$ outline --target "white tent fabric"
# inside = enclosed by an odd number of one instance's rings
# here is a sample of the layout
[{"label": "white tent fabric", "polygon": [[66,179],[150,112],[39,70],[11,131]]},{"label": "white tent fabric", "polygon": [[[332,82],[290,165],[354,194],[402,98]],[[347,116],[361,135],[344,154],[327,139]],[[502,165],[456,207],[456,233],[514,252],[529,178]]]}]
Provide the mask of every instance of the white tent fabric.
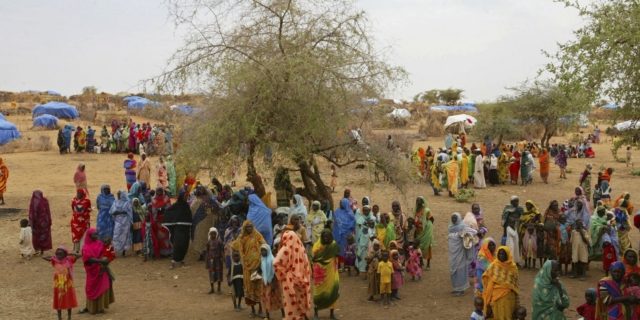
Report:
[{"label": "white tent fabric", "polygon": [[394,110],[390,113],[387,114],[387,117],[392,118],[402,118],[402,119],[411,117],[411,113],[406,109],[400,109],[394,108]]},{"label": "white tent fabric", "polygon": [[466,129],[472,128],[476,124],[477,120],[473,117],[465,114],[461,114],[457,115],[449,116],[446,121],[444,126],[444,130],[451,126],[455,124],[462,123]]},{"label": "white tent fabric", "polygon": [[617,130],[622,131],[630,129],[639,129],[640,127],[640,121],[637,121],[629,120],[624,122],[618,123],[614,126]]}]

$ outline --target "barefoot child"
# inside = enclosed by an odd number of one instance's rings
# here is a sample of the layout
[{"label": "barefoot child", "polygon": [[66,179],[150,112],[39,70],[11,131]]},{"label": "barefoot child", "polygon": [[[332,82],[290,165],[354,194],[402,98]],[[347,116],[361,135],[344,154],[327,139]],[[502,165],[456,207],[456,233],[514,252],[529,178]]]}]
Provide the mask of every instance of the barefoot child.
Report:
[{"label": "barefoot child", "polygon": [[206,245],[206,263],[205,265],[208,270],[211,290],[207,293],[212,295],[215,291],[214,288],[214,284],[217,283],[218,287],[217,294],[220,295],[222,294],[220,286],[223,277],[222,272],[223,267],[222,258],[224,254],[224,246],[220,240],[219,241],[218,232],[216,228],[212,227],[209,231],[209,240]]},{"label": "barefoot child", "polygon": [[422,252],[420,248],[420,239],[416,238],[413,243],[413,245],[408,247],[409,255],[409,259],[407,263],[407,269],[409,273],[412,277],[411,281],[416,281],[415,277],[418,276],[418,282],[422,281],[421,280],[421,275],[422,267],[421,269],[422,257]]},{"label": "barefoot child", "polygon": [[143,262],[146,262],[148,257],[151,257],[154,261],[156,258],[155,254],[157,246],[157,240],[155,235],[155,231],[153,227],[153,223],[150,212],[146,212],[144,218],[142,229],[143,248],[142,252],[144,257]]},{"label": "barefoot child", "polygon": [[386,251],[382,251],[381,260],[378,264],[377,268],[377,272],[380,278],[380,291],[381,299],[379,303],[381,306],[385,304],[391,306],[395,304],[390,301],[391,287],[391,280],[393,272],[393,264],[389,260],[389,251],[385,250]]},{"label": "barefoot child", "polygon": [[507,222],[506,235],[506,246],[510,249],[513,254],[513,260],[516,264],[516,265],[520,266],[521,256],[521,251],[519,245],[519,238],[518,234],[516,230],[516,220],[511,219]]},{"label": "barefoot child", "polygon": [[232,287],[232,298],[234,306],[234,311],[239,312],[245,309],[241,307],[242,298],[244,297],[243,280],[243,269],[242,264],[240,260],[240,253],[233,250],[232,257],[233,263],[231,267],[231,277],[227,284]]},{"label": "barefoot child", "polygon": [[260,280],[262,285],[260,305],[264,307],[266,314],[266,319],[270,319],[270,312],[280,309],[282,314],[281,318],[285,318],[285,315],[283,307],[283,299],[282,297],[283,293],[275,275],[275,271],[273,265],[274,256],[272,251],[268,244],[262,244],[260,248],[261,262],[259,269],[262,279]]},{"label": "barefoot child", "polygon": [[546,261],[546,259],[544,255],[544,249],[545,245],[544,240],[544,224],[540,223],[539,223],[535,225],[536,231],[536,245],[538,249],[536,255],[539,260],[541,267]]},{"label": "barefoot child", "polygon": [[586,281],[586,266],[589,261],[589,254],[590,238],[589,233],[585,230],[584,225],[582,220],[577,220],[576,225],[577,229],[572,231],[571,241],[572,247],[572,261],[577,269],[574,275],[573,275],[568,278],[574,278],[579,275],[581,281]]},{"label": "barefoot child", "polygon": [[21,229],[20,234],[20,249],[21,257],[24,258],[26,254],[26,256],[29,261],[33,252],[32,241],[32,228],[28,225],[29,221],[26,219],[22,219],[20,222]]},{"label": "barefoot child", "polygon": [[392,282],[391,291],[391,301],[400,300],[399,291],[403,285],[404,281],[403,274],[404,269],[401,264],[399,260],[401,256],[397,250],[392,250],[391,253],[390,260],[393,266]]},{"label": "barefoot child", "polygon": [[369,296],[368,301],[374,301],[374,295],[380,294],[380,280],[379,275],[377,272],[378,265],[381,258],[381,247],[380,243],[378,239],[374,239],[372,242],[370,251],[365,259],[367,263],[368,292]]},{"label": "barefoot child", "polygon": [[475,298],[474,299],[474,308],[475,308],[471,315],[470,320],[485,320],[483,308],[484,308],[484,299],[481,297],[477,297]]},{"label": "barefoot child", "polygon": [[45,261],[50,261],[55,271],[54,278],[54,285],[53,306],[54,310],[57,310],[59,320],[62,320],[62,310],[67,310],[68,315],[67,319],[71,319],[71,310],[77,306],[77,302],[73,279],[73,264],[82,257],[80,254],[69,254],[67,249],[61,246],[56,249],[55,256],[51,257],[51,256],[42,257]]},{"label": "barefoot child", "polygon": [[367,219],[366,226],[362,228],[362,232],[360,237],[358,240],[357,252],[358,256],[358,265],[361,270],[359,270],[361,275],[363,276],[363,280],[367,280],[367,263],[366,258],[368,254],[369,248],[372,241],[377,238],[377,235],[375,227],[375,219]]},{"label": "barefoot child", "polygon": [[357,252],[355,243],[355,239],[353,235],[349,235],[347,238],[347,242],[348,244],[345,248],[344,267],[346,268],[348,276],[351,276],[351,269],[357,270],[356,265],[356,252]]},{"label": "barefoot child", "polygon": [[577,313],[582,316],[584,320],[596,320],[596,296],[597,294],[596,289],[591,288],[586,290],[585,294],[585,298],[586,302],[583,304],[577,307]]},{"label": "barefoot child", "polygon": [[537,238],[534,225],[529,223],[526,228],[525,234],[523,238],[522,251],[522,255],[525,261],[525,268],[531,270],[533,264],[533,269],[537,269],[536,266],[537,250],[538,252],[537,242]]}]

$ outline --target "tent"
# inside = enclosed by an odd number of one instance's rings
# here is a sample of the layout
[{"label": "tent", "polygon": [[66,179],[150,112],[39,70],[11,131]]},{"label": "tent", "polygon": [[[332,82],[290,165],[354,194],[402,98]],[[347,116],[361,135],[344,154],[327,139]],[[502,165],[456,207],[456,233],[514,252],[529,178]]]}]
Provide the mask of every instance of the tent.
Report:
[{"label": "tent", "polygon": [[123,98],[123,101],[128,102],[139,99],[143,99],[142,97],[134,96],[130,96]]},{"label": "tent", "polygon": [[3,145],[15,139],[21,138],[21,135],[17,128],[14,124],[4,120],[0,120],[0,145]]},{"label": "tent", "polygon": [[473,106],[467,105],[464,105],[460,106],[434,106],[430,107],[430,110],[437,111],[463,111],[478,112],[477,108]]},{"label": "tent", "polygon": [[624,122],[618,123],[614,126],[618,131],[622,131],[630,129],[639,129],[640,127],[640,121],[637,121],[629,120]]},{"label": "tent", "polygon": [[46,114],[45,114],[33,119],[33,124],[35,127],[56,128],[59,121],[59,119],[54,116]]},{"label": "tent", "polygon": [[128,108],[131,109],[137,108],[140,109],[145,107],[146,106],[162,106],[162,104],[158,102],[154,101],[152,101],[146,98],[142,98],[138,97],[139,98],[135,99],[128,100]]},{"label": "tent", "polygon": [[61,94],[57,92],[50,90],[46,91],[46,92],[48,95],[61,96]]},{"label": "tent", "polygon": [[28,90],[24,92],[27,93],[34,93],[38,94],[42,92],[38,90]]},{"label": "tent", "polygon": [[378,105],[379,102],[378,99],[362,99],[361,104],[364,105]]},{"label": "tent", "polygon": [[412,117],[411,116],[411,113],[406,109],[402,109],[394,108],[394,110],[390,113],[387,114],[387,117],[392,118],[399,118],[403,119]]},{"label": "tent", "polygon": [[447,129],[452,126],[461,126],[465,129],[470,129],[474,127],[477,121],[474,117],[464,114],[459,114],[461,115],[457,115],[449,116],[446,121],[443,129]]},{"label": "tent", "polygon": [[618,107],[618,106],[611,104],[607,104],[609,105],[605,105],[604,108],[605,109],[617,109]]},{"label": "tent", "polygon": [[63,118],[74,119],[79,117],[76,107],[62,102],[51,101],[47,103],[40,105],[36,105],[33,110],[33,117],[42,114],[47,114],[55,116],[59,118]]}]

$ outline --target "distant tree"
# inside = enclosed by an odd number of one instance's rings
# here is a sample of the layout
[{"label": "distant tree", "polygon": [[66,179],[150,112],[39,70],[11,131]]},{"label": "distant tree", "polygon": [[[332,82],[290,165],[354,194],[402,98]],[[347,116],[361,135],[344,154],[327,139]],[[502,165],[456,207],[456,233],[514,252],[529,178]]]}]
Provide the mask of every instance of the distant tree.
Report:
[{"label": "distant tree", "polygon": [[97,91],[97,88],[94,86],[87,86],[82,89],[82,94],[85,95],[96,95]]},{"label": "distant tree", "polygon": [[477,105],[480,112],[479,111],[477,120],[478,120],[471,133],[476,139],[481,140],[487,136],[494,138],[512,140],[516,140],[520,138],[520,132],[514,119],[510,108],[506,103],[496,102]]},{"label": "distant tree", "polygon": [[[197,169],[204,165],[220,172],[228,170],[230,164],[242,155],[248,167],[247,180],[252,182],[257,189],[264,186],[257,176],[256,166],[264,154],[274,150],[280,161],[298,167],[309,199],[331,199],[331,194],[325,187],[316,158],[321,157],[340,167],[356,162],[372,162],[383,157],[375,154],[380,148],[366,148],[363,142],[352,135],[349,128],[358,128],[363,121],[348,111],[359,105],[361,97],[376,97],[408,80],[406,70],[387,64],[387,48],[379,48],[371,35],[367,14],[356,9],[356,0],[169,0],[168,4],[173,20],[188,30],[184,45],[174,53],[165,72],[145,83],[159,92],[177,93],[182,91],[207,92],[205,112],[185,126],[181,136],[178,158],[187,167]],[[333,157],[332,152],[347,149],[343,157]]]},{"label": "distant tree", "polygon": [[566,92],[553,83],[546,81],[537,81],[532,83],[527,81],[517,87],[509,88],[514,94],[502,97],[501,101],[511,112],[513,117],[521,123],[527,123],[534,122],[544,127],[544,132],[541,141],[543,146],[548,147],[550,138],[555,134],[562,117],[565,122],[571,120],[578,121],[581,114],[589,110],[589,104],[584,95]]},{"label": "distant tree", "polygon": [[439,95],[439,91],[437,90],[430,90],[418,94],[414,97],[414,101],[432,104],[435,104],[440,102],[438,95]]},{"label": "distant tree", "polygon": [[462,93],[465,90],[458,89],[454,89],[450,88],[448,89],[439,91],[438,98],[440,102],[451,105],[463,98]]},{"label": "distant tree", "polygon": [[[603,97],[607,97],[618,104],[611,122],[618,119],[640,121],[640,59],[638,59],[638,50],[640,43],[638,24],[640,20],[640,2],[635,0],[580,1],[573,0],[557,1],[563,3],[568,7],[577,9],[586,25],[574,31],[574,38],[558,46],[557,53],[544,52],[552,61],[546,65],[545,70],[551,72],[563,90],[584,95],[592,103]],[[636,132],[630,130],[619,133],[623,139],[628,139]]]}]

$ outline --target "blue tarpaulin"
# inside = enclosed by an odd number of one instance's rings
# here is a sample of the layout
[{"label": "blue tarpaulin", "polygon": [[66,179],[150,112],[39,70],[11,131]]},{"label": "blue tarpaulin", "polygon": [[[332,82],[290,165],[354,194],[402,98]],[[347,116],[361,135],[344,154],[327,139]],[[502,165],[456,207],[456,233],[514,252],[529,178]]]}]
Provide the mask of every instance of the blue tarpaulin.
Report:
[{"label": "blue tarpaulin", "polygon": [[15,139],[21,138],[21,134],[20,133],[15,125],[9,122],[4,120],[0,120],[0,145],[3,145]]},{"label": "blue tarpaulin", "polygon": [[57,92],[51,90],[47,90],[49,91],[46,91],[48,95],[61,96],[61,94]]},{"label": "blue tarpaulin", "polygon": [[615,109],[619,108],[617,106],[612,104],[607,104],[609,105],[605,105],[604,108],[605,109]]},{"label": "blue tarpaulin", "polygon": [[477,108],[473,106],[467,105],[464,105],[460,106],[434,106],[430,107],[430,110],[449,111],[463,111],[478,112]]},{"label": "blue tarpaulin", "polygon": [[59,121],[59,119],[54,116],[46,114],[45,114],[33,119],[33,125],[36,127],[40,127],[53,128],[57,127],[57,125]]},{"label": "blue tarpaulin", "polygon": [[123,101],[128,102],[133,100],[142,99],[142,97],[134,96],[131,96],[123,98]]},{"label": "blue tarpaulin", "polygon": [[43,114],[47,114],[55,116],[59,118],[63,118],[74,119],[79,117],[77,109],[73,106],[65,103],[52,101],[45,104],[35,106],[33,110],[33,116]]},{"label": "blue tarpaulin", "polygon": [[129,100],[128,104],[128,108],[130,109],[137,108],[142,108],[146,106],[162,106],[162,104],[158,102],[149,100],[150,99],[144,98],[139,98],[137,99],[133,99]]},{"label": "blue tarpaulin", "polygon": [[187,115],[191,115],[199,111],[201,109],[199,108],[191,108],[190,106],[186,106],[177,106],[172,109],[177,110],[178,110],[182,113]]}]

